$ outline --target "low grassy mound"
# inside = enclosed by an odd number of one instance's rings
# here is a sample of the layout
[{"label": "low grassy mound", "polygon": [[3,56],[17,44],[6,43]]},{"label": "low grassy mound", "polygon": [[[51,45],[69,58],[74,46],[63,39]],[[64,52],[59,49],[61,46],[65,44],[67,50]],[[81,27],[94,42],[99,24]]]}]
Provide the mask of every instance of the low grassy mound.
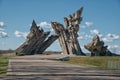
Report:
[{"label": "low grassy mound", "polygon": [[71,57],[69,61],[67,62],[69,63],[81,65],[86,66],[94,66],[101,69],[112,70],[120,71],[120,57],[116,57],[118,56],[114,57]]}]

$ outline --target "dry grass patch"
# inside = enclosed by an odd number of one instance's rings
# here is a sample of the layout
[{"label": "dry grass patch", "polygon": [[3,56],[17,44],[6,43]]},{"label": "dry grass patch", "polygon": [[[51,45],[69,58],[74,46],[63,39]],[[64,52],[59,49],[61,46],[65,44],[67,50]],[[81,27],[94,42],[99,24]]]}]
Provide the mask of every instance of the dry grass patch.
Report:
[{"label": "dry grass patch", "polygon": [[[118,71],[120,72],[120,57],[119,56],[113,57],[105,56],[107,57],[71,57],[69,61],[66,61],[69,63],[81,65],[86,66],[94,66],[98,68],[107,70]],[[116,66],[116,68],[113,68],[112,70],[112,68],[113,67]],[[110,62],[111,62],[111,64],[110,66]],[[112,66],[112,67],[109,67],[111,66]]]}]

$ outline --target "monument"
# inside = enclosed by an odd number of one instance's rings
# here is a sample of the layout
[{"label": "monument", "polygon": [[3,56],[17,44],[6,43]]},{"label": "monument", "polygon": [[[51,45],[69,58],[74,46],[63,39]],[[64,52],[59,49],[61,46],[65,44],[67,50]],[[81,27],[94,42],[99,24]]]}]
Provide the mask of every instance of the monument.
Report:
[{"label": "monument", "polygon": [[112,53],[106,48],[109,46],[104,46],[104,42],[100,40],[99,36],[97,35],[93,38],[92,42],[84,46],[87,50],[91,52],[91,56],[112,56],[114,54]]},{"label": "monument", "polygon": [[85,55],[82,51],[81,49],[77,38],[78,38],[78,34],[77,33],[79,30],[79,25],[82,20],[81,13],[82,15],[83,7],[80,8],[80,9],[71,15],[68,15],[70,16],[64,18],[65,26],[57,22],[51,22],[52,27],[54,30],[56,34],[49,37],[48,36],[50,33],[50,31],[46,32],[44,32],[44,30],[38,26],[36,24],[34,20],[33,19],[32,25],[30,29],[30,33],[27,35],[27,39],[26,40],[21,46],[16,49],[16,54],[19,55],[27,55],[38,54],[42,54],[55,40],[59,38],[59,42],[62,49],[62,53],[69,55]]},{"label": "monument", "polygon": [[16,55],[30,55],[37,54],[41,54],[55,41],[58,37],[58,35],[51,35],[49,38],[48,36],[50,33],[50,31],[44,32],[44,31],[41,27],[36,25],[35,21],[33,19],[32,25],[30,29],[30,33],[27,35],[27,39],[26,40],[21,46],[16,49]]},{"label": "monument", "polygon": [[81,49],[77,38],[78,38],[78,34],[77,33],[79,30],[79,25],[82,20],[81,13],[82,15],[83,7],[80,8],[80,9],[71,15],[69,15],[67,19],[67,17],[64,18],[65,26],[57,22],[51,22],[51,24],[53,28],[55,31],[55,32],[59,37],[59,42],[61,47],[64,54],[73,55],[73,54],[76,55],[85,55],[82,51]]}]

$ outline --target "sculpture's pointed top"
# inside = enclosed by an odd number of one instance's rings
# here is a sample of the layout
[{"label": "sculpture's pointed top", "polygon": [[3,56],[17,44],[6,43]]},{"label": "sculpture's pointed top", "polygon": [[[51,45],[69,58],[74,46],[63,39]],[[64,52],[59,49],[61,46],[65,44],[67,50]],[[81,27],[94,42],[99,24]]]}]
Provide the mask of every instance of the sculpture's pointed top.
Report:
[{"label": "sculpture's pointed top", "polygon": [[80,16],[81,16],[83,9],[83,7],[80,8],[80,9],[76,11]]},{"label": "sculpture's pointed top", "polygon": [[97,33],[95,37],[98,38],[99,38],[99,35]]},{"label": "sculpture's pointed top", "polygon": [[32,26],[37,26],[35,20],[33,18]]},{"label": "sculpture's pointed top", "polygon": [[32,25],[30,29],[31,31],[35,28],[37,28],[37,24],[36,24],[35,20],[33,20]]},{"label": "sculpture's pointed top", "polygon": [[80,10],[83,10],[84,7],[81,7]]},{"label": "sculpture's pointed top", "polygon": [[100,39],[98,35],[96,33],[96,35],[93,39],[94,42],[96,40],[100,41]]},{"label": "sculpture's pointed top", "polygon": [[75,19],[79,19],[81,16],[83,9],[83,7],[82,7],[79,9],[74,13],[67,18],[70,19],[68,18],[72,19],[70,18],[74,19],[73,18]]}]

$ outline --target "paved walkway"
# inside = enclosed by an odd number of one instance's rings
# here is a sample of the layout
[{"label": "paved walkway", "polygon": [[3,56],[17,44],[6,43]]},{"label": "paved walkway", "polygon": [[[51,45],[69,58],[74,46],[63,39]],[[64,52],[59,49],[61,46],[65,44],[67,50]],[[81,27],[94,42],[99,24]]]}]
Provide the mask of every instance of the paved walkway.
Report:
[{"label": "paved walkway", "polygon": [[8,68],[7,77],[0,77],[1,80],[31,80],[119,80],[120,76],[119,74],[115,74],[107,72],[100,70],[98,70],[94,68],[85,67],[71,64],[65,63],[58,61],[52,60],[60,57],[62,57],[62,55],[33,55],[31,56],[22,56],[10,59],[9,62],[9,64]]}]

